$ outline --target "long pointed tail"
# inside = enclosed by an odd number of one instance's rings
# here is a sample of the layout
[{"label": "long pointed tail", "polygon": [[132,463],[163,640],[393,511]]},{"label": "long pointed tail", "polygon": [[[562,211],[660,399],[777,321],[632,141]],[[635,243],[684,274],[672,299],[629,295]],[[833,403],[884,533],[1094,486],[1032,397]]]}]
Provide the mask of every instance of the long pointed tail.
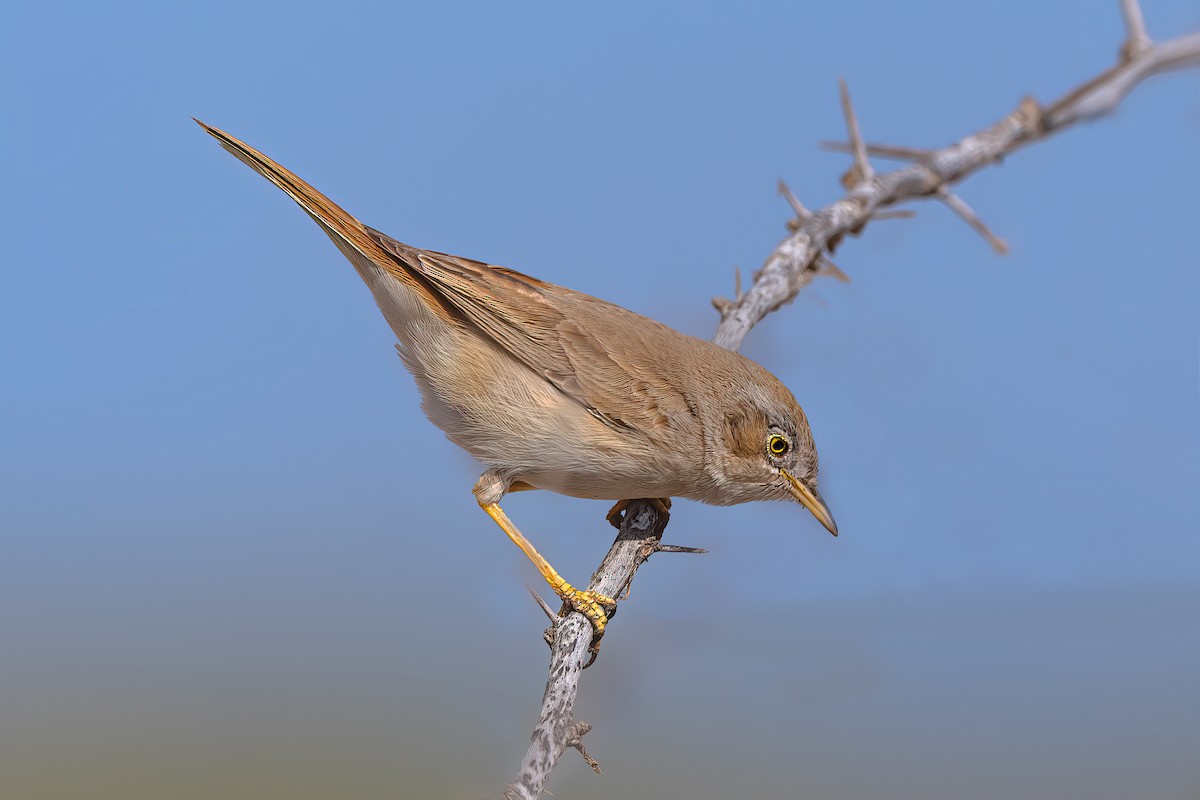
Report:
[{"label": "long pointed tail", "polygon": [[364,225],[296,175],[260,152],[227,133],[193,118],[204,130],[212,136],[229,152],[284,191],[308,214],[315,220],[356,268],[369,286],[374,284],[373,278],[380,269],[410,286],[419,283],[394,254],[384,249]]}]

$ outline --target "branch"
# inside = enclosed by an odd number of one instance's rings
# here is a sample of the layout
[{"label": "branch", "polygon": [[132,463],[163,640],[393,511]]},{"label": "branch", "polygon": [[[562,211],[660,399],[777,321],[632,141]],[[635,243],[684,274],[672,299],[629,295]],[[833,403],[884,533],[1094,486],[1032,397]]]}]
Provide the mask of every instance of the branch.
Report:
[{"label": "branch", "polygon": [[1154,74],[1200,64],[1200,32],[1164,42],[1149,44],[1140,53],[1112,67],[1044,108],[1031,98],[1023,99],[1015,110],[996,123],[949,146],[922,154],[916,164],[878,175],[850,189],[844,197],[812,215],[777,246],[754,277],[751,288],[734,301],[722,303],[721,318],[714,340],[719,345],[735,350],[752,327],[769,314],[792,300],[818,273],[817,259],[839,244],[846,234],[859,232],[880,209],[909,200],[940,198],[945,188],[1025,147],[1078,122],[1087,121],[1111,112],[1137,84]]},{"label": "branch", "polygon": [[[531,742],[516,778],[506,787],[503,800],[537,800],[562,753],[569,747],[577,747],[593,769],[599,769],[582,748],[581,738],[588,728],[573,719],[573,710],[580,674],[595,655],[590,652],[592,625],[581,613],[574,612],[554,623],[551,629],[551,663],[539,719],[531,738]],[[589,589],[616,598],[628,589],[638,567],[657,550],[667,522],[667,515],[660,512],[653,501],[639,499],[628,506],[615,543],[589,582]]]},{"label": "branch", "polygon": [[1121,55],[1123,59],[1127,61],[1132,59],[1153,45],[1146,31],[1144,20],[1138,0],[1121,0],[1121,9],[1127,31],[1127,38],[1122,48]]},{"label": "branch", "polygon": [[[735,351],[754,325],[789,301],[818,274],[829,273],[827,256],[846,234],[859,232],[886,207],[916,199],[938,199],[948,203],[999,248],[1002,244],[948,188],[975,172],[1070,125],[1110,113],[1135,86],[1151,75],[1200,63],[1200,32],[1158,44],[1149,41],[1135,0],[1121,0],[1128,32],[1121,62],[1044,108],[1028,97],[1000,121],[945,148],[930,151],[863,145],[844,85],[842,96],[855,158],[854,181],[845,196],[821,210],[811,213],[781,185],[795,212],[794,229],[767,258],[748,291],[731,300],[715,299],[721,317],[713,342]],[[581,736],[590,728],[572,718],[581,670],[590,662],[591,625],[581,614],[573,613],[555,622],[550,632],[552,654],[541,714],[517,778],[505,789],[504,800],[537,800],[552,770],[567,747],[578,748],[594,769],[599,769],[582,748]],[[614,544],[589,583],[590,589],[616,598],[627,589],[639,566],[661,547],[659,543],[668,518],[650,501],[636,501],[629,506]],[[874,175],[865,157],[871,152],[911,160],[916,163],[891,172]]]},{"label": "branch", "polygon": [[[812,214],[795,195],[781,177],[778,181],[778,192],[786,198],[793,210],[795,217],[788,222],[788,230],[796,231]],[[819,272],[829,274],[843,282],[850,282],[850,278],[828,258],[822,255],[818,257],[817,264]],[[740,271],[737,276],[736,291],[737,298],[742,297]],[[728,302],[723,299],[713,301],[718,311],[723,313],[723,303]]]}]

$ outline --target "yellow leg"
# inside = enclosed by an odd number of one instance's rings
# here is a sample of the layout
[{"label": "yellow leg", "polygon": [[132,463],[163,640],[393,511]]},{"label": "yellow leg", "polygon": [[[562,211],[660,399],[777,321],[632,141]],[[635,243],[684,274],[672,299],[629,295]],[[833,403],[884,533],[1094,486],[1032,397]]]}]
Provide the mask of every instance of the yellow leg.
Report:
[{"label": "yellow leg", "polygon": [[609,597],[590,591],[577,589],[564,580],[550,564],[520,532],[497,503],[481,504],[483,509],[504,531],[508,536],[526,555],[539,571],[555,593],[574,609],[589,619],[593,625],[597,639],[603,634],[608,618],[608,613],[616,607],[616,601]]}]

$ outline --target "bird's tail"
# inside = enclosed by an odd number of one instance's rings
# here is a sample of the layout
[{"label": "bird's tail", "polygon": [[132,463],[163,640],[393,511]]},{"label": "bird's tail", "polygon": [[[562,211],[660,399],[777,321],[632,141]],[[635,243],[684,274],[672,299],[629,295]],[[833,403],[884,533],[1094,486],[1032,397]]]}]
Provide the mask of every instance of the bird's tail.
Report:
[{"label": "bird's tail", "polygon": [[413,275],[410,267],[382,246],[372,231],[302,179],[260,152],[227,133],[193,118],[204,130],[212,136],[229,152],[281,189],[312,217],[356,268],[360,275],[374,291],[375,276],[381,270],[423,294],[427,291],[420,280]]}]

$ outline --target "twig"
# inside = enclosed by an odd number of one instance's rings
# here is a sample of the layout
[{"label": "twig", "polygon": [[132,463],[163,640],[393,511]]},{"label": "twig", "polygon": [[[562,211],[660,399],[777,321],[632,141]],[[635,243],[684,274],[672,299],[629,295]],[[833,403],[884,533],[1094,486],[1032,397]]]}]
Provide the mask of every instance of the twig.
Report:
[{"label": "twig", "polygon": [[1121,0],[1121,9],[1127,31],[1127,37],[1121,52],[1123,60],[1130,61],[1152,46],[1152,42],[1147,33],[1143,16],[1138,0]]},{"label": "twig", "polygon": [[[754,277],[751,288],[735,300],[713,300],[722,315],[713,342],[735,351],[749,330],[766,316],[794,298],[817,275],[818,261],[830,245],[863,226],[882,208],[913,199],[939,198],[939,189],[959,182],[975,172],[1059,130],[1111,111],[1143,79],[1165,71],[1200,63],[1200,37],[1198,33],[1159,43],[1145,42],[1145,48],[1043,109],[1028,98],[1000,121],[945,148],[928,152],[914,164],[897,170],[862,178],[842,199],[806,217],[796,229],[777,246]],[[589,655],[592,626],[580,613],[571,613],[557,624],[541,714],[517,778],[505,789],[505,800],[536,800],[565,748],[574,746],[572,736],[576,729],[572,716],[580,673]],[[589,584],[590,589],[615,598],[630,583],[638,567],[656,548],[667,520],[649,501],[635,501],[626,511],[619,535]],[[1143,41],[1137,34],[1141,24],[1131,23],[1128,9],[1125,13],[1133,41]],[[859,154],[855,158],[860,170],[866,155]],[[854,129],[851,140],[862,141]]]},{"label": "twig", "polygon": [[939,188],[957,183],[975,172],[1065,128],[1111,112],[1136,85],[1152,75],[1200,63],[1200,32],[1151,45],[1133,60],[1114,66],[1044,108],[1028,97],[1002,120],[945,148],[931,152],[919,163],[878,175],[848,192],[846,196],[812,215],[776,247],[755,275],[752,286],[736,302],[720,304],[721,318],[714,342],[735,350],[749,330],[764,317],[790,301],[820,272],[815,260],[847,234],[860,229],[878,210],[901,202],[938,197]]},{"label": "twig", "polygon": [[585,761],[593,770],[598,775],[603,774],[599,764],[587,751],[581,738],[593,728],[589,723],[582,721],[575,722],[575,729],[571,736],[567,739],[567,746],[577,749]]}]

